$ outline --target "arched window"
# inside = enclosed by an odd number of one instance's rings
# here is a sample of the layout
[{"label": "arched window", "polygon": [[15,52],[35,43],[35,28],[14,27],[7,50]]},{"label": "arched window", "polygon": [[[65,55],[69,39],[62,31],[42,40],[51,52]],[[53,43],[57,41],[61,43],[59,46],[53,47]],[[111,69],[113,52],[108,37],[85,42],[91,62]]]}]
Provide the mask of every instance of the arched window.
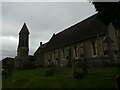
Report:
[{"label": "arched window", "polygon": [[65,53],[64,49],[62,49],[62,54],[64,60],[65,58]]},{"label": "arched window", "polygon": [[54,49],[53,56],[54,61],[56,57],[56,53]]},{"label": "arched window", "polygon": [[82,42],[80,45],[80,58],[84,58],[84,44]]},{"label": "arched window", "polygon": [[92,50],[93,55],[97,55],[97,53],[95,41],[93,41],[91,42]]},{"label": "arched window", "polygon": [[75,44],[74,49],[75,57],[79,57],[78,56],[77,46]]}]

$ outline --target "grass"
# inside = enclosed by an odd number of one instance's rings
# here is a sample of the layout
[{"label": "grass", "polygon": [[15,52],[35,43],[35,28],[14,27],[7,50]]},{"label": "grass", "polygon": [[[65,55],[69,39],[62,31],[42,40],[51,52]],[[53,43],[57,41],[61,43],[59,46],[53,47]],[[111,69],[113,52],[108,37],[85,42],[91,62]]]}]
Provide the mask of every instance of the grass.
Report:
[{"label": "grass", "polygon": [[[108,67],[110,68],[90,68],[89,71],[90,74],[81,79],[75,79],[71,77],[72,68],[61,68],[57,69],[57,70],[54,76],[46,77],[45,78],[44,72],[49,69],[47,68],[40,68],[28,70],[15,71],[12,76],[11,76],[8,78],[3,80],[3,88],[116,88],[116,81],[114,77],[119,74],[117,68],[112,68]],[[81,72],[81,70],[80,68],[76,68],[78,69],[76,70]]]}]

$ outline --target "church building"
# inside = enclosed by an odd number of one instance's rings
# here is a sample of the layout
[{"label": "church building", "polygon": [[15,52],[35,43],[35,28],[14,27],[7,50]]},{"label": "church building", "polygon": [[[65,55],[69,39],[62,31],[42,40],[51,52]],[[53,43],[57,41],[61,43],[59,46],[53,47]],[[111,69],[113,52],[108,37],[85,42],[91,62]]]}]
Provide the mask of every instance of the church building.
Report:
[{"label": "church building", "polygon": [[94,15],[68,28],[56,34],[53,34],[53,35],[50,40],[46,43],[44,43],[40,42],[40,45],[33,55],[29,55],[29,31],[25,22],[20,32],[19,33],[19,42],[17,50],[17,55],[15,58],[15,68],[19,68],[22,69],[26,65],[30,67],[35,65],[38,66],[48,66],[55,65],[59,67],[67,67],[65,66],[71,67],[73,64],[77,66],[87,65],[89,67],[100,66],[115,65],[119,63],[120,49],[120,30],[116,30],[111,23],[108,25],[106,25],[99,20],[97,14]]},{"label": "church building", "polygon": [[[38,48],[34,54],[34,55],[36,59],[36,63],[44,66],[48,66],[53,64],[59,66],[71,66],[75,61],[75,65],[78,66],[83,65],[81,64],[85,61],[87,66],[100,66],[113,65],[118,63],[119,52],[119,48],[120,34],[119,30],[115,30],[111,22],[108,26],[104,24],[98,19],[97,14],[94,15],[70,27],[56,34],[53,34],[52,38],[46,43],[44,44],[41,43],[39,48]],[[26,35],[28,35],[27,33]]]}]

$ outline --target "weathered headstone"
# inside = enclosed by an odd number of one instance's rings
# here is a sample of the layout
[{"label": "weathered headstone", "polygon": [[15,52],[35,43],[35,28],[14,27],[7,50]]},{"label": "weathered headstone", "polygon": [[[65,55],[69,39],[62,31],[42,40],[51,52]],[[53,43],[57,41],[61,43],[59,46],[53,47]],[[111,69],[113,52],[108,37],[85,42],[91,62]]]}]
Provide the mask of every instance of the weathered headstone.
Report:
[{"label": "weathered headstone", "polygon": [[120,90],[120,75],[119,75],[114,78],[117,80],[117,84],[118,90]]}]

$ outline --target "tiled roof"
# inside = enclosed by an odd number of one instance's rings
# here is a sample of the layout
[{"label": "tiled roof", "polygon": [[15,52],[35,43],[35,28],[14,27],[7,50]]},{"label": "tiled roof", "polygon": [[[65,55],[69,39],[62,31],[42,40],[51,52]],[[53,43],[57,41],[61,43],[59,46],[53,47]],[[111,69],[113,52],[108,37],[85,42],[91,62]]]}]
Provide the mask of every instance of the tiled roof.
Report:
[{"label": "tiled roof", "polygon": [[94,15],[84,20],[83,21],[76,24],[70,27],[59,33],[55,35],[53,35],[53,36],[48,43],[45,49],[45,51],[51,50],[57,48],[67,45],[80,41],[82,41],[96,36],[102,34],[106,33],[106,28],[107,26],[102,23],[97,17],[97,14]]}]

